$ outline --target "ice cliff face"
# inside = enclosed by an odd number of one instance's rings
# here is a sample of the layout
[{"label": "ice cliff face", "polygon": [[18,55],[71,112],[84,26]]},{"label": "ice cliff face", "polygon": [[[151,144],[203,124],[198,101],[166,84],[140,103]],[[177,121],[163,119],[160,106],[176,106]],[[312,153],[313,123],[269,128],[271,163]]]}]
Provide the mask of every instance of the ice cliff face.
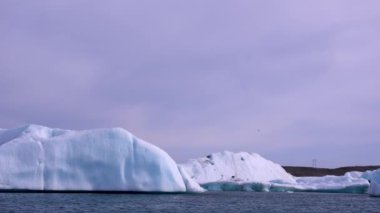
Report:
[{"label": "ice cliff face", "polygon": [[370,184],[368,192],[369,195],[372,196],[380,197],[380,169],[378,170],[377,170],[370,172],[367,173],[368,176],[370,181]]},{"label": "ice cliff face", "polygon": [[0,190],[87,190],[136,191],[183,192],[187,191],[187,187],[195,189],[199,187],[194,181],[183,178],[176,164],[167,153],[155,146],[137,138],[125,130],[120,128],[77,131],[55,129],[33,125],[8,130],[4,129],[0,130]]}]

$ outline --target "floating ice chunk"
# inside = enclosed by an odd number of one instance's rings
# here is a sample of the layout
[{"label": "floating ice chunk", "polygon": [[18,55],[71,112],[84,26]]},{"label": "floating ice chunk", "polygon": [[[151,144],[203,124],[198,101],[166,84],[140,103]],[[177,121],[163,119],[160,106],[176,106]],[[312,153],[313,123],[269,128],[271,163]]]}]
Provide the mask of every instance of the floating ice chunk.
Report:
[{"label": "floating ice chunk", "polygon": [[305,191],[326,192],[330,192],[353,193],[366,193],[368,189],[369,184],[367,180],[361,177],[360,172],[349,172],[342,176],[337,176],[329,175],[321,177],[297,177],[296,179],[297,183],[295,187],[297,191]]}]

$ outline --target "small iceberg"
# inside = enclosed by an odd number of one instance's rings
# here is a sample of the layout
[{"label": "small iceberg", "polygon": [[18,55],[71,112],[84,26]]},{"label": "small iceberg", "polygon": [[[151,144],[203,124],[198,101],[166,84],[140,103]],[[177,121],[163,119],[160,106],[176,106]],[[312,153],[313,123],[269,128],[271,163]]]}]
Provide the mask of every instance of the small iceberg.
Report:
[{"label": "small iceberg", "polygon": [[370,185],[368,191],[369,196],[380,197],[380,170],[376,170],[372,172],[371,171],[370,178]]},{"label": "small iceberg", "polygon": [[295,177],[288,173],[278,164],[266,159],[255,153],[250,154],[245,152],[234,153],[227,151],[219,153],[214,153],[202,158],[189,160],[187,163],[181,165],[194,180],[207,190],[212,191],[243,191],[266,192],[320,192],[343,193],[366,193],[369,186],[368,178],[366,173],[358,172],[348,172],[342,176],[335,176],[331,175],[320,177]]}]

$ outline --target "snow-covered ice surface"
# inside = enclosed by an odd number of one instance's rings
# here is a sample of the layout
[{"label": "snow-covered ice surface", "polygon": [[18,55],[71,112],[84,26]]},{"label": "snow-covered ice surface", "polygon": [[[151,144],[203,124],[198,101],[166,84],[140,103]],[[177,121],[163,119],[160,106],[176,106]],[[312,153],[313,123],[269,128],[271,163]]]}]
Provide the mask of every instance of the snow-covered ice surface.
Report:
[{"label": "snow-covered ice surface", "polygon": [[280,165],[266,159],[255,153],[251,154],[245,152],[235,153],[226,151],[219,153],[215,153],[202,158],[189,160],[187,163],[181,165],[194,180],[207,190],[216,191],[265,191],[288,192],[300,191],[319,192],[365,193],[367,192],[369,184],[367,179],[363,177],[361,172],[349,172],[342,176],[306,177],[294,177],[285,171]]},{"label": "snow-covered ice surface", "polygon": [[186,164],[180,164],[195,181],[201,184],[213,182],[236,182],[240,183],[245,182],[255,182],[266,183],[272,181],[280,181],[290,183],[294,183],[293,177],[284,170],[280,165],[266,159],[255,153],[251,154],[245,152],[235,153],[227,151],[218,153],[214,153],[202,158],[189,160]]},{"label": "snow-covered ice surface", "polygon": [[371,171],[373,172],[368,172],[367,175],[369,176],[370,184],[368,192],[369,195],[372,196],[380,197],[380,168],[379,170]]},{"label": "snow-covered ice surface", "polygon": [[[124,129],[118,128],[77,131],[54,129],[36,125],[30,125],[14,129],[0,130],[0,190],[61,190],[116,191],[175,192],[196,191],[199,186],[191,180],[186,179],[186,173],[178,169],[177,165],[167,153],[155,146],[139,139]],[[186,186],[191,187],[187,190]]]}]

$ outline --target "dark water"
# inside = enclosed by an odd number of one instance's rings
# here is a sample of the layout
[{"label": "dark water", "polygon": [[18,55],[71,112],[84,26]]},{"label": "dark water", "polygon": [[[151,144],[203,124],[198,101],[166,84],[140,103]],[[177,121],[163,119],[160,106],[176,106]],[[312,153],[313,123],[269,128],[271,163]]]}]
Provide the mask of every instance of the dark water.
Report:
[{"label": "dark water", "polygon": [[318,193],[265,193],[243,192],[210,192],[199,194],[126,194],[56,193],[0,193],[0,212],[286,212],[288,213],[299,212],[380,212],[380,198],[372,198],[362,194],[340,194]]}]

